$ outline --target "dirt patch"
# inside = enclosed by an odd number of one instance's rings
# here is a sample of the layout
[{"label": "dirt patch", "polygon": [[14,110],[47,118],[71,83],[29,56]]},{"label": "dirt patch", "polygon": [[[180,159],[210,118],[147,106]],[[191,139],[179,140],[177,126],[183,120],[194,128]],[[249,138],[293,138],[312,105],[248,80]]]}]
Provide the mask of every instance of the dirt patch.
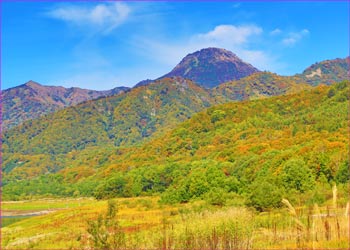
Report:
[{"label": "dirt patch", "polygon": [[22,211],[14,210],[2,210],[1,212],[1,216],[34,216],[48,214],[62,209],[51,209],[49,210],[39,210],[41,211],[35,210]]},{"label": "dirt patch", "polygon": [[[7,245],[6,247],[9,247],[20,245],[33,243],[31,244],[33,244],[38,241],[38,240],[46,237],[53,234],[54,233],[49,233],[47,234],[42,234],[34,236],[22,238],[17,239],[13,242]],[[8,249],[10,248],[6,248]]]}]

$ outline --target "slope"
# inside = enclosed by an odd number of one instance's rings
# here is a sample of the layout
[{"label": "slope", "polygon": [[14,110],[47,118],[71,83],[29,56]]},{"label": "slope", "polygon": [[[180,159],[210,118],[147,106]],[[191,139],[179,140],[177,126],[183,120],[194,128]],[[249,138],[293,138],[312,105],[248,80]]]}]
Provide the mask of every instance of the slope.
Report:
[{"label": "slope", "polygon": [[294,93],[298,92],[302,90],[310,89],[311,87],[306,84],[302,83],[296,83],[292,78],[280,76],[276,74],[268,72],[258,72],[246,77],[239,80],[228,82],[220,85],[214,89],[214,93],[224,96],[230,100],[249,100],[279,95]]},{"label": "slope", "polygon": [[349,147],[347,128],[347,115],[349,96],[349,82],[344,82],[331,87],[321,86],[314,89],[288,95],[248,101],[229,103],[211,107],[195,115],[169,132],[138,147],[124,148],[115,148],[111,146],[95,147],[88,147],[80,151],[73,151],[64,156],[68,167],[32,180],[14,181],[30,171],[41,159],[26,158],[30,162],[18,164],[19,156],[12,155],[4,162],[5,170],[10,167],[11,162],[16,166],[4,175],[5,182],[4,191],[5,197],[14,197],[20,195],[52,193],[58,195],[72,195],[76,193],[82,195],[95,195],[99,198],[114,196],[135,196],[162,192],[164,201],[170,202],[185,202],[191,199],[206,196],[212,192],[223,196],[227,193],[247,193],[248,197],[255,190],[266,189],[278,193],[277,201],[283,192],[311,192],[316,183],[347,182],[349,177],[347,172]]},{"label": "slope", "polygon": [[350,79],[350,57],[341,59],[339,58],[332,60],[326,60],[312,65],[304,70],[302,74],[298,74],[293,77],[295,81],[301,82],[305,82],[313,86],[319,85],[320,84],[324,84],[329,85],[333,83],[342,81]]},{"label": "slope", "polygon": [[350,179],[348,168],[349,143],[348,138],[348,122],[349,82],[343,82],[332,87],[319,86],[315,89],[284,96],[275,97],[258,100],[224,104],[212,107],[192,117],[164,136],[153,140],[134,152],[125,151],[117,158],[110,157],[110,165],[93,176],[104,181],[93,192],[98,197],[141,195],[162,192],[164,202],[185,202],[194,199],[211,197],[218,200],[230,193],[244,194],[248,203],[260,209],[271,206],[279,206],[282,195],[289,195],[294,199],[296,194],[308,193],[307,198],[311,199],[332,182],[345,183]]},{"label": "slope", "polygon": [[83,102],[101,97],[115,95],[126,91],[130,88],[124,87],[119,87],[106,91],[99,91],[76,88],[68,88],[52,86],[44,86],[32,81],[30,81],[22,85],[2,91],[3,98],[2,100],[3,114],[2,121],[3,129],[5,130],[18,125],[27,120],[31,119],[35,119],[45,114],[51,113],[57,110]]},{"label": "slope", "polygon": [[150,85],[133,89],[127,93],[85,102],[76,106],[70,107],[52,114],[45,115],[39,119],[25,122],[21,125],[7,131],[3,134],[3,171],[10,172],[16,167],[19,172],[23,171],[22,176],[34,176],[39,173],[54,172],[65,166],[64,155],[72,151],[79,151],[91,146],[111,147],[134,145],[142,142],[154,134],[160,134],[179,123],[187,119],[193,114],[216,103],[215,99],[211,97],[209,92],[190,81],[176,77],[162,79]]}]

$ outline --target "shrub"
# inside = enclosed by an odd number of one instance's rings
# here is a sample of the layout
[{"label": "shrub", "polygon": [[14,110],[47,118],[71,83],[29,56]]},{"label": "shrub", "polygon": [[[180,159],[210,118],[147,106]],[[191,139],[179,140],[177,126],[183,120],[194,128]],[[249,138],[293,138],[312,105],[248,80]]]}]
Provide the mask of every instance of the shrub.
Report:
[{"label": "shrub", "polygon": [[122,230],[116,217],[118,211],[116,202],[112,200],[108,200],[108,208],[106,213],[104,216],[100,214],[96,221],[88,221],[88,227],[87,232],[92,236],[93,244],[94,248],[101,249],[121,249],[125,248],[125,234]]},{"label": "shrub", "polygon": [[250,186],[250,192],[248,195],[247,205],[251,206],[258,210],[258,211],[262,211],[273,208],[281,206],[282,192],[280,188],[279,188],[270,181],[265,179],[262,180],[258,179],[251,185]]},{"label": "shrub", "polygon": [[220,188],[212,188],[206,195],[206,200],[209,204],[213,205],[222,206],[225,204],[226,198],[226,193],[224,189]]},{"label": "shrub", "polygon": [[293,158],[289,160],[283,165],[282,175],[282,179],[284,187],[289,190],[294,189],[300,192],[304,192],[312,189],[315,183],[315,179],[310,169],[306,166],[305,162],[301,159],[295,159]]}]

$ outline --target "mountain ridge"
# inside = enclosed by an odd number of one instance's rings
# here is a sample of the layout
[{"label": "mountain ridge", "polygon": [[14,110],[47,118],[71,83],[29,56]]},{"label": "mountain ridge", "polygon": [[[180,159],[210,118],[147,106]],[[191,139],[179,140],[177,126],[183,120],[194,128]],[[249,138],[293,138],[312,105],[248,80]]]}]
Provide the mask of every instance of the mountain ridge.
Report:
[{"label": "mountain ridge", "polygon": [[[350,56],[343,58],[328,59],[318,62],[317,62],[304,69],[302,73],[298,73],[293,75],[283,76],[291,79],[299,83],[306,83],[312,86],[316,86],[320,84],[324,84],[329,85],[333,83],[342,81],[350,79]],[[216,48],[209,47],[209,48],[202,49],[187,55],[177,64],[173,70],[163,76],[156,79],[161,79],[162,77],[178,75],[182,77],[190,79],[196,82],[196,77],[192,77],[188,75],[190,68],[181,65],[188,61],[190,61],[186,63],[190,64],[192,58],[194,61],[193,55],[200,54],[201,51],[211,51],[213,50],[219,52],[221,51],[223,55],[227,54],[227,53],[232,55],[232,58],[238,58],[238,60],[242,61],[237,55],[230,51],[224,49]],[[146,79],[148,80],[143,80],[137,83],[134,87],[150,84],[156,80]],[[239,77],[239,79],[235,79],[231,77],[227,79],[221,80],[219,85],[228,82],[238,80],[244,77]],[[256,72],[251,72],[245,76],[245,77],[255,73],[262,72],[258,70],[254,71]],[[218,85],[213,85],[208,88],[213,88],[218,87]],[[254,67],[250,63],[245,63],[248,65]],[[201,85],[205,87],[209,87],[202,84]]]},{"label": "mountain ridge", "polygon": [[[193,114],[216,103],[215,98],[207,91],[191,81],[178,77],[160,79],[153,84],[133,89],[126,93],[88,101],[47,115],[35,120],[26,121],[21,125],[8,130],[4,135],[4,144],[9,146],[8,150],[13,153],[17,152],[46,153],[57,154],[64,153],[91,145],[111,144],[117,146],[135,144],[156,132],[160,133],[164,129],[188,118]],[[20,141],[28,141],[30,137],[31,144],[30,149]],[[46,147],[47,143],[53,146],[49,148]]]},{"label": "mountain ridge", "polygon": [[104,91],[98,91],[73,87],[69,88],[65,88],[61,86],[46,86],[31,80],[21,85],[2,91],[3,124],[3,129],[6,130],[12,127],[16,126],[29,119],[35,119],[45,114],[50,113],[69,106],[76,105],[85,101],[107,96],[115,95],[130,90],[126,87],[117,87],[113,89]]},{"label": "mountain ridge", "polygon": [[[157,79],[160,80],[166,76],[181,75],[180,77],[187,78],[206,88],[208,87],[200,81],[215,78],[219,85],[214,84],[209,86],[210,88],[215,87],[215,91],[224,89],[221,85],[226,86],[231,85],[229,100],[241,100],[287,93],[290,86],[286,88],[284,81],[292,85],[294,89],[301,89],[305,82],[311,86],[316,86],[322,83],[328,85],[338,81],[349,79],[349,57],[343,59],[339,58],[332,60],[326,60],[312,65],[305,69],[303,73],[285,77],[276,75],[274,78],[280,78],[277,82],[280,86],[273,86],[265,80],[254,79],[255,82],[260,82],[257,86],[252,86],[246,82],[252,74],[255,77],[265,75],[251,65],[245,63],[233,53],[224,49],[214,48],[206,48],[186,55],[181,61],[172,71]],[[33,81],[29,81],[22,85],[12,88],[3,91],[3,118],[2,123],[3,131],[16,126],[29,119],[35,119],[45,114],[54,112],[60,109],[86,101],[116,94],[127,91],[131,88],[123,87],[118,87],[110,90],[100,91],[90,90],[73,87],[67,88],[56,86],[45,86]],[[235,76],[231,66],[236,63],[237,64],[243,63],[247,68]],[[151,84],[157,80],[148,79],[139,82],[133,88]],[[200,67],[192,67],[197,63]],[[249,85],[248,90],[243,88]],[[244,75],[248,76],[241,78],[239,77]],[[294,82],[302,85],[297,86]],[[239,78],[235,80],[234,77]]]}]

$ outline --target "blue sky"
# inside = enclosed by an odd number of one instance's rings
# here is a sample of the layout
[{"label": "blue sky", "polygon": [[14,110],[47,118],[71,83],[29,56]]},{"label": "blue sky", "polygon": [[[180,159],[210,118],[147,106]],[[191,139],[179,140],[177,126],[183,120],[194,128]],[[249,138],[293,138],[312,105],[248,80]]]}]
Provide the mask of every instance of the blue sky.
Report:
[{"label": "blue sky", "polygon": [[131,86],[144,79],[154,79],[170,71],[187,54],[206,47],[218,47],[230,50],[259,69],[271,71],[283,75],[291,75],[299,73],[312,64],[326,59],[345,58],[349,53],[349,2],[291,2],[287,3],[277,2],[208,2],[2,2],[1,57],[2,63],[1,74],[2,90],[33,80],[45,85],[55,85],[103,90],[121,86]]}]

